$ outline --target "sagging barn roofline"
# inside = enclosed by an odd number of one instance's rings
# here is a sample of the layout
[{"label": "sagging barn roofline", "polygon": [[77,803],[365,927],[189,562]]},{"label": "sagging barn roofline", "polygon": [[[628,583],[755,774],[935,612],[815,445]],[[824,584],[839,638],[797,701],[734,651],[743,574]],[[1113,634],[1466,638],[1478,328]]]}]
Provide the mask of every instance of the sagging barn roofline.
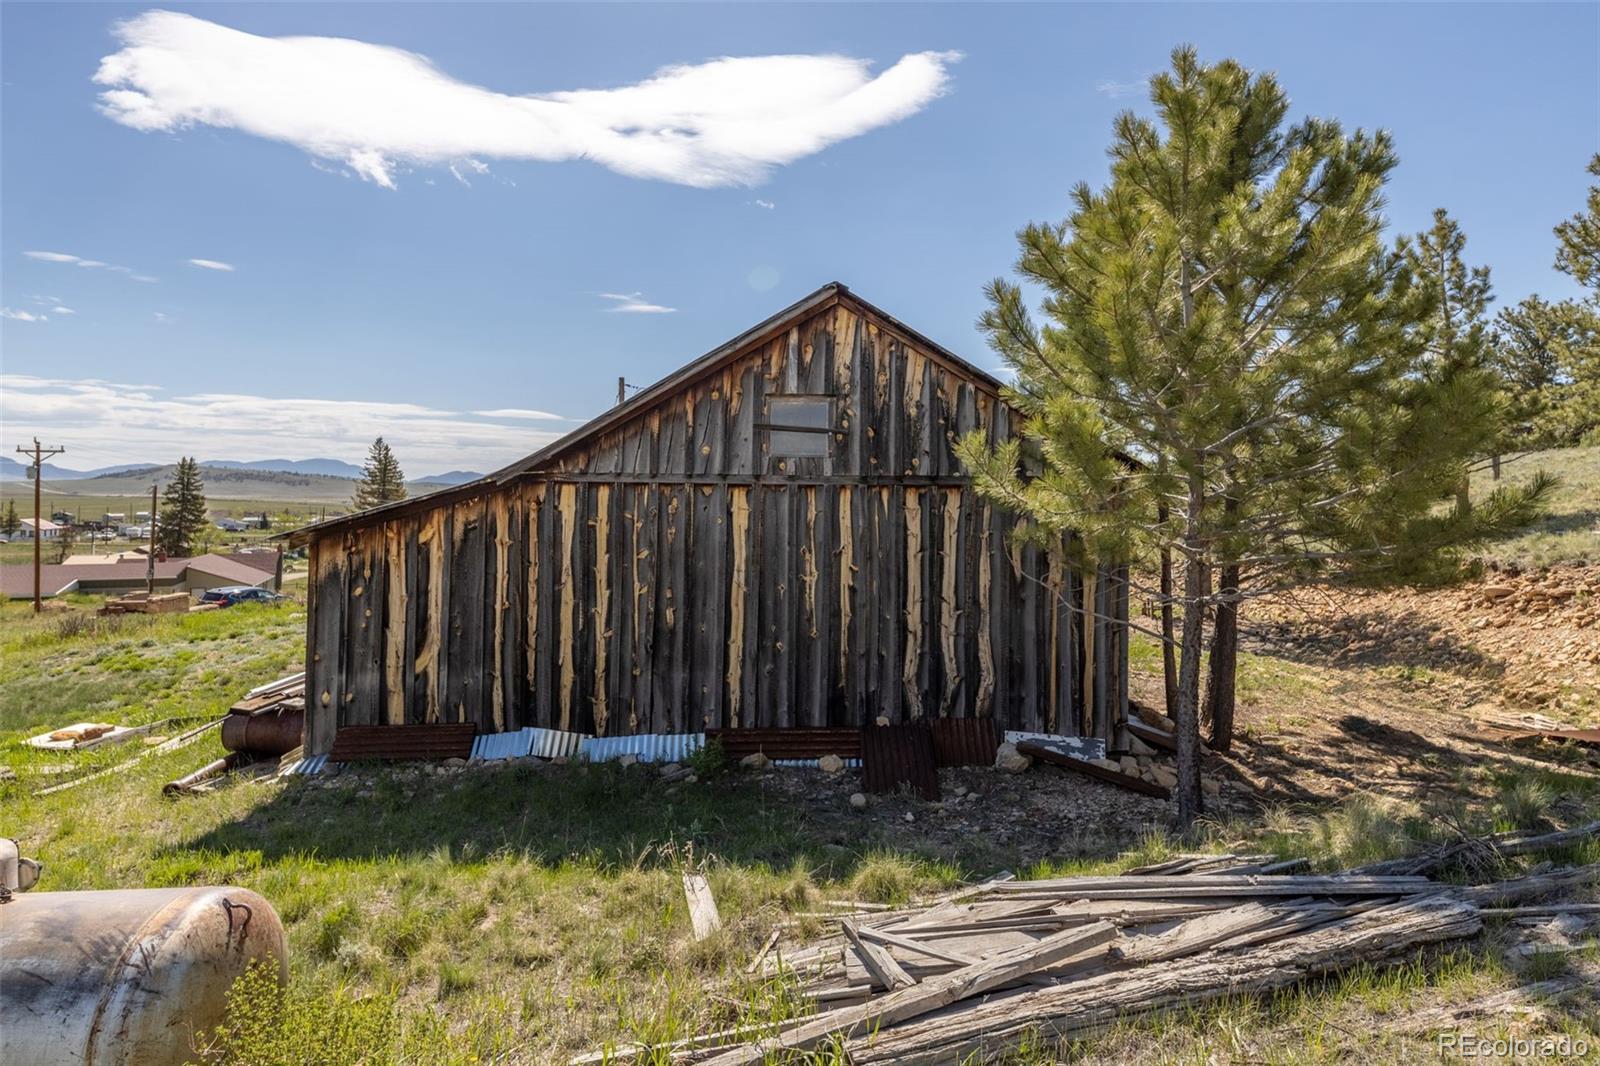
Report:
[{"label": "sagging barn roofline", "polygon": [[537,471],[606,430],[647,412],[688,384],[713,373],[808,316],[846,301],[890,331],[897,333],[998,399],[1005,385],[999,379],[910,327],[840,283],[835,280],[666,376],[527,457],[472,482],[381,505],[352,514],[303,526],[273,538],[287,540],[290,547],[302,547],[315,536],[363,527],[377,522],[446,504],[467,500]]}]

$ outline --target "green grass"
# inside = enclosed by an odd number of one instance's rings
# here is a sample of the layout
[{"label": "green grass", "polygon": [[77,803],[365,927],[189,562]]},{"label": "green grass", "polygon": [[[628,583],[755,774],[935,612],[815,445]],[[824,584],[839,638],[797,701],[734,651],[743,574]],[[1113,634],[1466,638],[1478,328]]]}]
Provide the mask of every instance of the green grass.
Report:
[{"label": "green grass", "polygon": [[[1561,484],[1553,495],[1548,513],[1525,532],[1489,546],[1484,554],[1497,561],[1537,567],[1565,561],[1600,561],[1600,445],[1543,451],[1518,457],[1504,465],[1501,484],[1518,485],[1540,470],[1559,476]],[[1474,476],[1472,492],[1480,498],[1496,485],[1487,471]]]},{"label": "green grass", "polygon": [[[834,897],[894,903],[994,871],[992,845],[977,837],[939,855],[887,843],[868,830],[844,838],[744,773],[722,772],[708,756],[700,784],[666,787],[645,767],[518,764],[441,776],[408,771],[350,772],[333,779],[239,780],[203,797],[163,800],[159,784],[218,756],[216,733],[175,752],[150,755],[131,769],[43,798],[35,790],[140,753],[137,744],[73,755],[35,752],[15,743],[36,729],[81,720],[202,722],[218,715],[247,688],[299,668],[303,620],[299,606],[118,619],[54,613],[35,618],[20,604],[0,604],[0,759],[18,778],[0,785],[3,829],[46,865],[43,888],[62,889],[233,883],[269,898],[288,929],[292,979],[284,996],[242,987],[235,1012],[201,1057],[227,1064],[548,1062],[614,1041],[665,1041],[715,1028],[792,1018],[801,1008],[787,988],[746,979],[742,966],[775,926]],[[1199,1061],[1249,1046],[1262,1061],[1329,1062],[1390,1049],[1362,1020],[1417,995],[1451,994],[1505,981],[1492,949],[1344,979],[1267,1001],[1241,1000],[1118,1030],[1091,1043],[1089,1053],[1107,1061]],[[1438,831],[1413,808],[1373,798],[1326,810],[1271,811],[1266,818],[1203,825],[1190,840],[1154,831],[1132,850],[1040,863],[1018,873],[1031,877],[1119,870],[1186,850],[1250,848],[1310,857],[1323,869],[1384,857]],[[1553,780],[1484,775],[1482,804],[1465,815],[1485,827],[1542,817]],[[680,877],[687,866],[706,870],[726,928],[705,942],[692,941]],[[1011,1061],[1056,1062],[1058,1050],[1041,1041]],[[1260,685],[1298,690],[1301,682],[1261,666]],[[1287,1026],[1297,1035],[1269,1051],[1260,1034]],[[1316,1020],[1323,1017],[1365,1036],[1360,1043]]]}]

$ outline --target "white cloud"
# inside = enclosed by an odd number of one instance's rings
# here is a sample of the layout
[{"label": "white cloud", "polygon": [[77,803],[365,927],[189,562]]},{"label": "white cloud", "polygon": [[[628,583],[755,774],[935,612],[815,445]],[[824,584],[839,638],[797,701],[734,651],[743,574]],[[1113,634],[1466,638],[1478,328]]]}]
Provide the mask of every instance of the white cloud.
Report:
[{"label": "white cloud", "polygon": [[158,282],[158,278],[138,273],[131,268],[98,260],[84,258],[74,254],[51,251],[30,250],[22,252],[24,256],[39,261],[66,264],[73,264],[85,268],[102,268],[127,275],[133,280],[150,283]]},{"label": "white cloud", "polygon": [[169,317],[165,312],[159,311],[152,312],[154,320],[160,323],[166,323],[170,321]]},{"label": "white cloud", "polygon": [[774,202],[758,198],[753,201],[753,205],[763,209],[770,210],[775,209],[776,205]]},{"label": "white cloud", "polygon": [[51,308],[51,312],[55,314],[72,315],[77,313],[74,309],[61,305],[56,305]]},{"label": "white cloud", "polygon": [[486,418],[501,419],[534,420],[565,420],[560,415],[539,410],[515,408],[498,409],[473,411],[472,414]]},{"label": "white cloud", "polygon": [[623,87],[515,95],[456,80],[416,53],[344,38],[256,36],[186,14],[152,10],[115,27],[123,49],[103,58],[94,80],[103,87],[99,109],[113,120],[140,131],[174,131],[200,125],[234,129],[296,146],[314,157],[341,163],[363,179],[393,189],[397,168],[502,159],[554,162],[586,158],[627,176],[705,187],[759,182],[773,169],[915,114],[945,92],[957,52],[924,52],[907,55],[873,78],[868,61],[837,55],[726,57],[663,68],[641,82]]},{"label": "white cloud", "polygon": [[0,318],[30,323],[44,322],[48,320],[48,316],[31,312],[26,310],[5,307],[0,309]]},{"label": "white cloud", "polygon": [[0,420],[22,437],[36,432],[62,441],[82,466],[172,461],[203,446],[206,458],[338,458],[360,463],[373,437],[384,435],[412,476],[460,468],[493,469],[529,454],[562,435],[557,431],[539,430],[503,421],[411,404],[208,393],[172,397],[153,385],[115,383],[97,379],[67,379],[0,374]]},{"label": "white cloud", "polygon": [[647,302],[642,297],[642,293],[636,292],[631,294],[609,293],[598,294],[601,298],[614,301],[614,306],[605,309],[609,312],[658,314],[676,312],[675,308]]},{"label": "white cloud", "polygon": [[1118,81],[1107,79],[1095,83],[1095,92],[1113,99],[1117,99],[1142,94],[1148,89],[1148,78],[1142,78],[1131,81]]},{"label": "white cloud", "polygon": [[236,268],[228,263],[215,260],[199,258],[191,258],[186,261],[191,265],[211,271],[234,272]]}]

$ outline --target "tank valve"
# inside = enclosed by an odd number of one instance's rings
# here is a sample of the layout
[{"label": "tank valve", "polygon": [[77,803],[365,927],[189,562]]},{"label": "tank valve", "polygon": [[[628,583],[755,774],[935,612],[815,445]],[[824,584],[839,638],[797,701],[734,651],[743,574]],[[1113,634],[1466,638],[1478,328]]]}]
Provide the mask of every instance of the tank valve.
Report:
[{"label": "tank valve", "polygon": [[22,857],[17,843],[13,839],[0,837],[0,903],[7,902],[13,893],[29,890],[36,885],[42,870],[42,863]]}]

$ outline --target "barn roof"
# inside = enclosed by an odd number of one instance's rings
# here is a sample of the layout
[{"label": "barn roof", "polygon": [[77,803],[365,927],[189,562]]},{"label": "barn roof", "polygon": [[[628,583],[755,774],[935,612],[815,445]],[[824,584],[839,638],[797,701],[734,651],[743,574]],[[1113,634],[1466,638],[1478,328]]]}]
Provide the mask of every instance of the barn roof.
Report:
[{"label": "barn roof", "polygon": [[694,381],[715,372],[808,317],[845,300],[989,392],[999,395],[1003,382],[906,325],[837,282],[830,282],[793,304],[673,372],[529,456],[477,480],[311,524],[281,535],[297,546],[308,541],[311,535],[361,525],[403,513],[409,513],[473,496],[539,470],[606,431],[646,412]]}]

